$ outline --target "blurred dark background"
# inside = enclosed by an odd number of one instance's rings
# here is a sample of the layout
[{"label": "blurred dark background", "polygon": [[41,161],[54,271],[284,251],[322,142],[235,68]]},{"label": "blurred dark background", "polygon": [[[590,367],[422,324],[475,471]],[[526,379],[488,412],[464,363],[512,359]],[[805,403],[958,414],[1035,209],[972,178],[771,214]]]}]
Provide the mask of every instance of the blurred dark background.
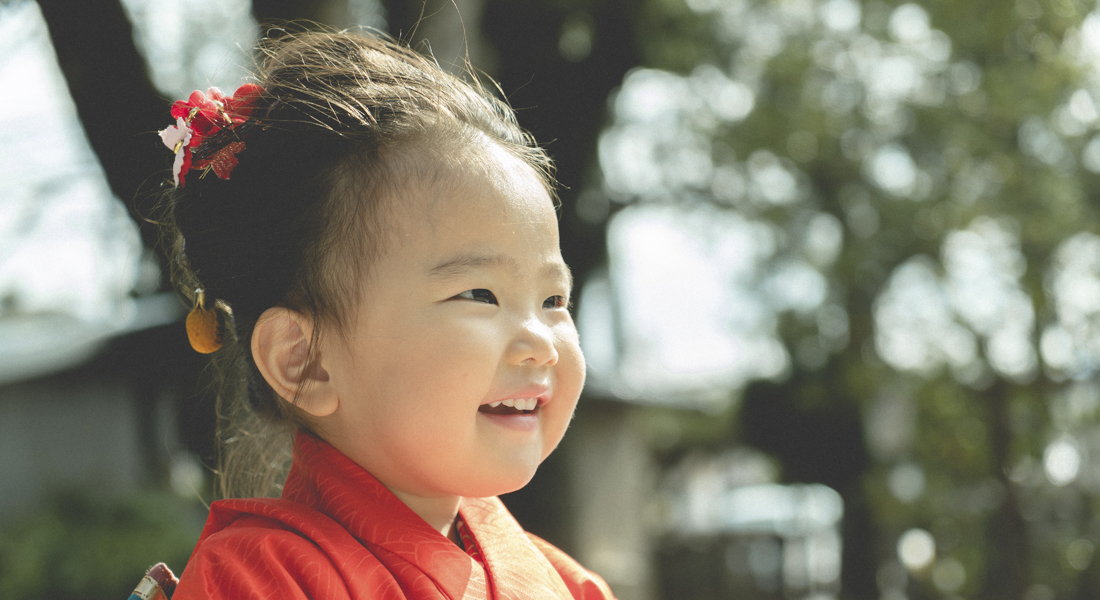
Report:
[{"label": "blurred dark background", "polygon": [[181,321],[186,310],[168,288],[149,215],[150,195],[164,185],[171,159],[155,133],[169,124],[169,102],[214,84],[230,91],[246,79],[249,48],[268,26],[290,22],[385,30],[457,71],[465,58],[499,85],[525,128],[550,150],[559,170],[563,253],[577,280],[576,313],[589,366],[589,383],[569,434],[527,488],[503,498],[522,523],[603,575],[623,600],[739,598],[744,599],[1094,598],[1100,591],[1100,389],[1094,379],[1100,362],[1100,9],[1080,0],[453,0],[178,0],[3,0],[0,8],[0,598],[124,598],[151,563],[161,560],[182,571],[211,501],[214,414],[204,359],[190,350]]}]

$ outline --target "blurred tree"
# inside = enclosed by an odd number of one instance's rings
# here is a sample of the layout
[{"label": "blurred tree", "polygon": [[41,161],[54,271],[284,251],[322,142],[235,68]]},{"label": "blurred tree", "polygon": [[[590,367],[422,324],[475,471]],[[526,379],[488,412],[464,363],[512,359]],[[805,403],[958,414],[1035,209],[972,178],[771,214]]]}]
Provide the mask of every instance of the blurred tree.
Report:
[{"label": "blurred tree", "polygon": [[5,524],[0,535],[0,593],[7,600],[57,599],[106,600],[127,597],[152,561],[164,561],[176,573],[180,573],[200,532],[204,518],[202,507],[168,492],[140,491],[124,497],[108,499],[83,491],[65,490],[51,495],[32,512],[16,522]]},{"label": "blurred tree", "polygon": [[[1098,391],[1089,380],[1098,366],[1096,319],[1100,311],[1098,214],[1091,198],[1100,170],[1096,60],[1100,46],[1100,15],[1091,4],[1069,0],[1038,0],[905,3],[845,0],[650,0],[638,19],[645,70],[629,74],[615,102],[615,121],[600,140],[605,194],[621,204],[677,204],[690,212],[705,204],[734,211],[771,232],[750,293],[770,304],[789,362],[781,383],[756,383],[745,389],[738,440],[751,442],[781,458],[788,481],[823,481],[843,493],[846,504],[844,594],[851,597],[897,594],[920,598],[950,594],[1004,598],[1067,597],[1097,588],[1091,534],[1100,524],[1092,499],[1099,487],[1088,457],[1096,454]],[[934,554],[919,552],[925,539],[934,540]]]}]

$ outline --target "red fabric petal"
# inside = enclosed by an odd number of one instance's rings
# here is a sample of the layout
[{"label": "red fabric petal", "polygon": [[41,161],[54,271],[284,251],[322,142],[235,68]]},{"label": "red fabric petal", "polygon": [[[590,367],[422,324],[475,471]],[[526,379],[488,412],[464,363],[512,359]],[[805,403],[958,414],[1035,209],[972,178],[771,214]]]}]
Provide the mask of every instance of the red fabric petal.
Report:
[{"label": "red fabric petal", "polygon": [[233,115],[235,122],[242,122],[248,118],[254,109],[257,98],[263,93],[263,89],[258,85],[251,83],[246,83],[239,87],[235,92],[232,98],[226,100],[226,111]]},{"label": "red fabric petal", "polygon": [[227,180],[238,163],[236,156],[245,146],[245,142],[239,141],[230,143],[218,151],[209,161],[210,165],[219,178]]},{"label": "red fabric petal", "polygon": [[189,147],[183,149],[183,159],[179,175],[180,188],[185,186],[185,177],[192,165],[192,153]]},{"label": "red fabric petal", "polygon": [[[226,124],[226,119],[222,116],[219,104],[215,102],[222,93],[215,88],[210,88],[211,98],[198,89],[191,93],[187,101],[180,100],[173,103],[171,113],[174,118],[179,117],[190,118],[190,125],[192,129],[202,136],[210,135]],[[193,118],[192,113],[193,109],[198,109]]]},{"label": "red fabric petal", "polygon": [[217,132],[224,126],[228,124],[224,115],[215,108],[210,108],[202,107],[194,117],[191,123],[191,127],[195,133],[203,137],[207,137]]},{"label": "red fabric petal", "polygon": [[196,148],[202,143],[205,137],[192,130],[192,135],[190,141],[187,145],[186,148]]},{"label": "red fabric petal", "polygon": [[200,107],[200,108],[209,103],[204,93],[200,90],[196,90],[191,93],[189,97],[188,102],[192,107]]},{"label": "red fabric petal", "polygon": [[189,165],[195,169],[202,169],[211,168],[220,179],[228,179],[238,163],[236,156],[245,146],[244,141],[238,141],[227,144],[213,155],[208,158],[190,163],[184,163]]},{"label": "red fabric petal", "polygon": [[182,100],[176,100],[171,107],[171,114],[173,119],[181,117],[185,118],[189,115],[191,108],[189,104]]},{"label": "red fabric petal", "polygon": [[[199,112],[191,122],[191,127],[194,133],[192,134],[204,139],[219,129],[206,116]],[[198,144],[191,144],[194,146]]]},{"label": "red fabric petal", "polygon": [[233,98],[236,103],[246,99],[253,98],[263,93],[263,88],[257,84],[251,83],[245,83],[238,88],[235,92]]}]

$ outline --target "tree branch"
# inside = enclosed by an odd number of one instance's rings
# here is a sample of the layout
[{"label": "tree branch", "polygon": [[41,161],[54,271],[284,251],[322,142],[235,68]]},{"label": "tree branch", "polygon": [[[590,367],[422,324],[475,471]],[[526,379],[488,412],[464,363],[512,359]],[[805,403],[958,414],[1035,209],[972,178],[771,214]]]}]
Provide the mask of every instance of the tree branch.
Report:
[{"label": "tree branch", "polygon": [[131,24],[118,0],[87,2],[80,0],[38,0],[58,61],[91,147],[101,164],[112,192],[126,203],[131,215],[139,225],[145,246],[156,248],[157,233],[144,219],[148,207],[141,207],[139,191],[152,190],[162,180],[154,174],[166,169],[168,152],[163,152],[155,132],[170,123],[166,102],[156,91],[147,73],[144,61],[134,44]]}]

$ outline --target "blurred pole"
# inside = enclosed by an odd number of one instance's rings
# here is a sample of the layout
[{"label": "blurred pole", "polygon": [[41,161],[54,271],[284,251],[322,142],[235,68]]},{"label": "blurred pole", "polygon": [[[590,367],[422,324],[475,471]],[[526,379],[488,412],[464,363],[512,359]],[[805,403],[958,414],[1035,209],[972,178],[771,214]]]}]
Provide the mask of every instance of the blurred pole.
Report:
[{"label": "blurred pole", "polygon": [[656,598],[651,541],[647,524],[647,503],[654,489],[656,470],[643,433],[640,408],[619,403],[602,402],[595,406],[589,405],[572,425],[564,446],[570,479],[574,557],[584,565],[604,577],[613,588],[619,600],[650,600]]}]

